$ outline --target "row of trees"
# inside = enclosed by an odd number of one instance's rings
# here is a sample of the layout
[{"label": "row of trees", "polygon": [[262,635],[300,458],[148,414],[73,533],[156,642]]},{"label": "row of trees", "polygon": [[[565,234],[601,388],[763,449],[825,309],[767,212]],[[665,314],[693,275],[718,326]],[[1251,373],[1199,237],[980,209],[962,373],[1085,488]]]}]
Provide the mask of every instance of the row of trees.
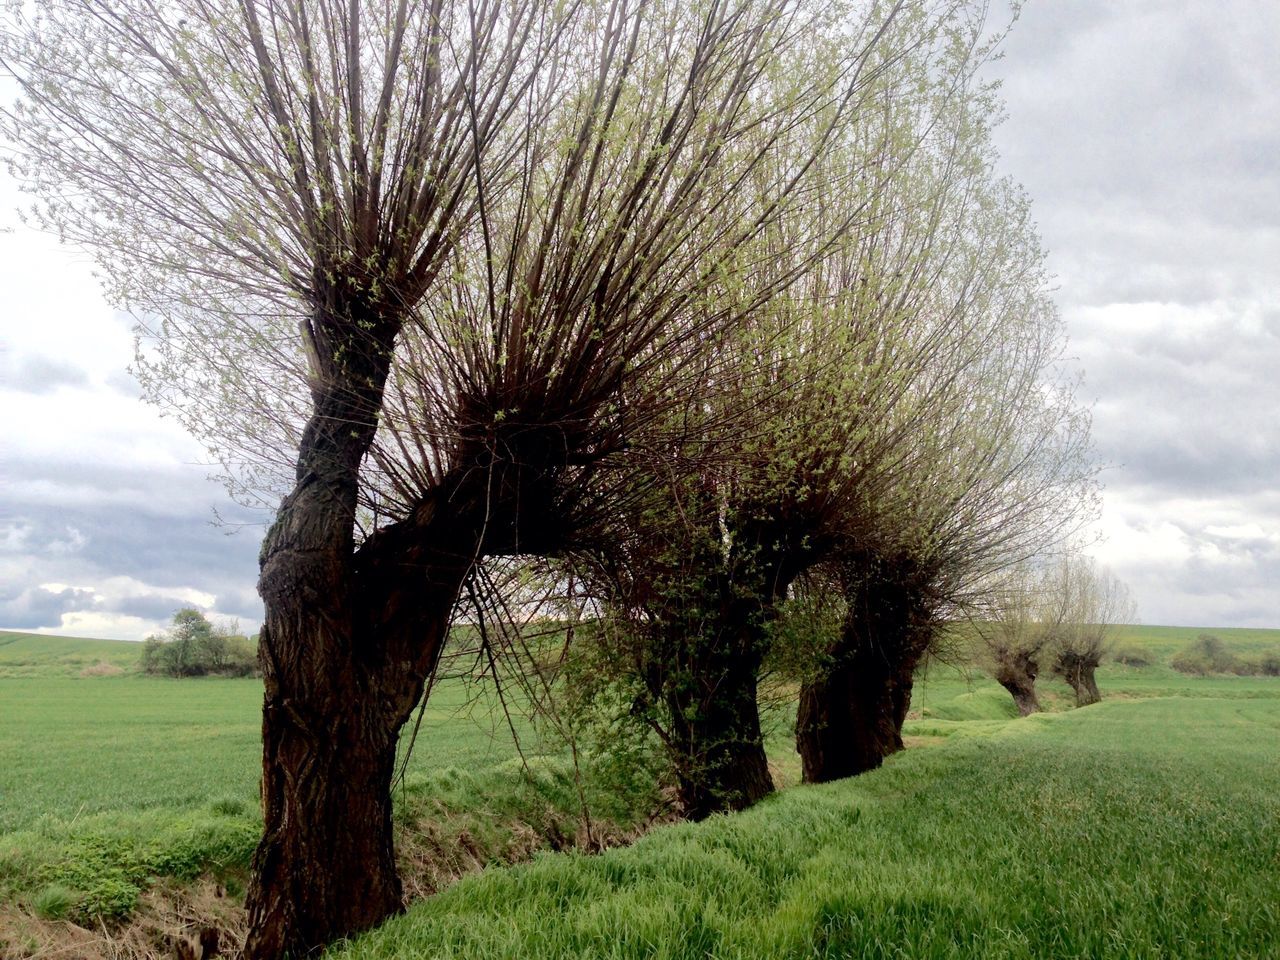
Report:
[{"label": "row of trees", "polygon": [[[428,690],[461,597],[477,609],[523,606],[530,576],[494,577],[495,566],[528,570],[595,623],[575,641],[621,708],[658,738],[689,816],[745,807],[773,789],[762,747],[757,694],[763,671],[789,658],[803,684],[797,739],[810,781],[866,770],[898,747],[913,673],[952,620],[996,603],[1009,570],[1066,538],[1088,514],[1093,494],[1085,416],[1057,365],[1063,344],[1025,197],[995,174],[990,132],[1000,105],[976,75],[996,46],[979,0],[236,0],[60,0],[9,7],[0,36],[0,58],[24,91],[5,123],[41,222],[98,255],[112,294],[139,318],[138,372],[150,395],[211,447],[237,496],[275,507],[261,553],[264,835],[253,863],[246,958],[298,956],[402,908],[391,831],[391,783],[400,731]],[[791,648],[797,615],[835,626]]]},{"label": "row of trees", "polygon": [[1135,622],[1136,608],[1123,581],[1078,553],[1068,553],[1040,565],[1025,563],[1014,568],[992,596],[987,619],[972,624],[985,650],[987,665],[994,678],[1010,693],[1023,717],[1041,710],[1035,684],[1043,665],[1073,688],[1078,707],[1101,700],[1094,673],[1111,646],[1114,627]]}]

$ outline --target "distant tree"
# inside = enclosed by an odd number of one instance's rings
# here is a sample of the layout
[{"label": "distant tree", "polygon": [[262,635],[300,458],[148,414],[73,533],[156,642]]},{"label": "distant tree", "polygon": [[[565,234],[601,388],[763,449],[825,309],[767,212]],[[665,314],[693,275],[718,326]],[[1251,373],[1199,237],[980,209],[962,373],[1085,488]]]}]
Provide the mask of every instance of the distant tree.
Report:
[{"label": "distant tree", "polygon": [[1098,702],[1102,698],[1095,679],[1096,669],[1111,648],[1115,626],[1136,622],[1136,607],[1124,583],[1110,571],[1100,568],[1089,558],[1078,556],[1064,560],[1064,569],[1055,582],[1058,589],[1066,590],[1068,614],[1054,637],[1052,671],[1072,687],[1078,707]]},{"label": "distant tree", "polygon": [[176,677],[189,677],[210,675],[247,676],[256,672],[256,649],[250,640],[237,632],[234,626],[214,626],[199,609],[188,607],[175,611],[169,630],[149,637],[144,642],[140,669],[149,674]]},{"label": "distant tree", "polygon": [[145,639],[140,662],[140,669],[147,674],[156,674],[167,673],[164,659],[165,638],[157,634],[152,634]]},{"label": "distant tree", "polygon": [[1123,583],[1076,549],[1068,549],[1046,563],[1023,562],[1004,577],[998,592],[973,626],[985,648],[986,663],[995,679],[1008,689],[1023,716],[1041,709],[1034,685],[1044,662],[1074,689],[1078,706],[1094,703],[1101,699],[1094,673],[1108,650],[1115,625],[1134,622],[1137,611]]},{"label": "distant tree", "polygon": [[1239,657],[1229,649],[1222,639],[1215,635],[1201,632],[1194,641],[1176,653],[1170,660],[1171,667],[1179,672],[1197,675],[1205,675],[1213,673],[1237,673],[1241,665]]},{"label": "distant tree", "polygon": [[1026,716],[1041,710],[1036,688],[1042,660],[1068,615],[1066,592],[1058,587],[1054,570],[1035,566],[1028,560],[1006,572],[984,606],[980,617],[974,620],[973,627],[984,649],[986,664],[992,675],[1011,695],[1021,716]]}]

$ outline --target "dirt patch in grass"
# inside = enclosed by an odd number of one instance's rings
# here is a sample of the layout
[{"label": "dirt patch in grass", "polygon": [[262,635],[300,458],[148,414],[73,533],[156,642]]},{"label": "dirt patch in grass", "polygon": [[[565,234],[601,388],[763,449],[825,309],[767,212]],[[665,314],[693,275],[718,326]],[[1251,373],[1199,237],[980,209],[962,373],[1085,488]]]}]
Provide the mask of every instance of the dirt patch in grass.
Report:
[{"label": "dirt patch in grass", "polygon": [[904,748],[909,749],[934,746],[946,742],[949,738],[945,736],[931,735],[911,735],[903,737]]},{"label": "dirt patch in grass", "polygon": [[0,957],[4,960],[165,960],[236,956],[243,942],[245,916],[241,899],[228,893],[224,885],[208,880],[201,880],[189,885],[159,885],[146,891],[128,922],[118,926],[100,925],[93,930],[68,921],[41,919],[17,907],[0,905]]},{"label": "dirt patch in grass", "polygon": [[121,675],[125,672],[123,668],[101,659],[99,662],[85,667],[78,673],[82,677],[102,677],[117,676]]}]

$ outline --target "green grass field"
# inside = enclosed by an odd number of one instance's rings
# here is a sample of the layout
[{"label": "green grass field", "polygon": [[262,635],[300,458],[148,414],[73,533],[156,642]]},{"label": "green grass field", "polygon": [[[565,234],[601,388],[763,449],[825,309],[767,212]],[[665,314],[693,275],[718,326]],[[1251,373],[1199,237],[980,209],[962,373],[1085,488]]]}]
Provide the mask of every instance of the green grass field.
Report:
[{"label": "green grass field", "polygon": [[[260,830],[257,797],[260,763],[261,681],[250,679],[201,678],[177,680],[136,675],[139,644],[57,637],[43,650],[44,637],[22,635],[0,647],[0,903],[32,910],[51,889],[70,890],[74,902],[67,915],[85,924],[128,917],[157,879],[184,882],[203,873],[239,889]],[[485,862],[521,859],[547,836],[562,844],[575,841],[580,798],[568,764],[539,740],[530,723],[516,712],[509,719],[520,735],[520,757],[507,718],[485,685],[454,680],[436,684],[397,795],[404,847],[426,842],[442,862],[427,863],[418,882],[433,887]],[[624,832],[639,813],[616,799],[593,794],[587,799],[603,812],[602,831]],[[80,676],[81,668],[107,660],[129,670],[120,674]],[[413,825],[430,820],[428,837]]]},{"label": "green grass field", "polygon": [[[978,671],[935,663],[918,684],[906,730],[909,749],[875,773],[829,787],[788,789],[744,816],[657,830],[633,847],[597,857],[546,854],[527,867],[486,869],[349,948],[351,957],[467,956],[1271,957],[1280,948],[1280,678],[1232,676],[1186,677],[1165,665],[1200,629],[1137,627],[1121,641],[1147,649],[1158,663],[1141,669],[1108,664],[1098,673],[1105,703],[1076,711],[1064,684],[1041,680],[1047,714],[1019,721],[1007,693]],[[0,633],[0,928],[8,910],[78,919],[127,917],[153,883],[182,884],[204,875],[239,890],[256,839],[260,681],[219,679],[171,680],[134,676],[138,645]],[[473,684],[452,680],[437,686],[397,799],[403,851],[434,856],[410,886],[425,895],[480,865],[525,860],[540,847],[573,845],[580,830],[578,789],[563,755],[539,743],[527,723],[517,719],[527,764],[517,757],[502,712]],[[771,722],[770,756],[781,786],[795,785],[800,771],[783,709]],[[621,839],[642,811],[588,788],[588,801]],[[1214,631],[1240,654],[1280,647],[1280,631]],[[13,942],[14,956],[37,952],[33,945]],[[127,672],[88,671],[103,661]]]},{"label": "green grass field", "polygon": [[0,631],[0,679],[45,679],[56,676],[77,677],[100,664],[125,672],[136,670],[141,650],[139,644],[127,641],[93,640],[4,631]]},{"label": "green grass field", "polygon": [[594,858],[559,854],[463,881],[333,955],[348,960],[420,957],[451,958],[660,957],[1073,958],[1280,957],[1280,698],[1242,701],[1186,698],[1106,703],[1080,711],[1007,722],[1000,730],[898,755],[875,773],[836,784],[787,790],[743,815],[661,829],[633,846]]},{"label": "green grass field", "polygon": [[[129,676],[84,680],[55,676],[40,680],[0,681],[0,783],[0,833],[28,827],[42,819],[69,820],[106,812],[196,808],[219,798],[234,798],[256,805],[260,763],[261,681],[249,679],[175,679]],[[439,684],[430,701],[410,766],[411,773],[455,766],[476,771],[510,759],[514,755],[508,730],[487,699],[471,702],[477,692],[457,682]]]}]

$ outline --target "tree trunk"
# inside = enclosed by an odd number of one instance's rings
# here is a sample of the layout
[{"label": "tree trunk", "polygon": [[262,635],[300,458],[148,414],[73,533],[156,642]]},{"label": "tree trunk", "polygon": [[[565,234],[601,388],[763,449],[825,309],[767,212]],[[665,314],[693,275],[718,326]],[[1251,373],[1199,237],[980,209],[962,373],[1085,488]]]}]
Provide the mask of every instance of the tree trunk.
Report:
[{"label": "tree trunk", "polygon": [[740,811],[754,804],[774,790],[763,745],[757,686],[767,638],[766,628],[774,594],[742,570],[728,570],[718,544],[712,544],[685,557],[692,566],[679,571],[663,600],[666,615],[655,624],[643,671],[653,704],[662,705],[661,719],[657,721],[673,768],[683,812],[689,819],[700,820],[718,812]]},{"label": "tree trunk", "polygon": [[1100,702],[1101,698],[1101,694],[1096,682],[1095,671],[1095,667],[1091,664],[1085,671],[1082,678],[1085,697],[1083,698],[1078,697],[1078,705],[1082,706]]},{"label": "tree trunk", "polygon": [[879,767],[885,758],[903,749],[901,731],[910,697],[912,667],[905,664],[870,663],[868,658],[858,658],[863,661],[835,667],[824,678],[802,686],[796,726],[797,749],[801,756],[804,782],[820,783],[860,774]]},{"label": "tree trunk", "polygon": [[775,790],[764,749],[757,697],[757,679],[761,656],[734,643],[715,650],[703,650],[695,677],[696,703],[685,688],[668,690],[668,704],[673,720],[673,739],[680,754],[676,759],[679,798],[686,817],[699,821],[717,812],[739,811],[751,806]]},{"label": "tree trunk", "polygon": [[258,649],[264,680],[262,800],[265,832],[254,857],[247,906],[250,921],[244,957],[261,960],[304,954],[343,933],[366,928],[400,907],[400,888],[391,849],[389,789],[396,737],[367,695],[376,660],[359,646],[353,614],[354,525],[360,464],[373,439],[396,325],[349,307],[316,313],[312,326],[323,348],[314,359],[313,412],[300,441],[295,488],[283,501],[262,546],[259,586],[266,611]]},{"label": "tree trunk", "polygon": [[915,669],[926,650],[931,636],[908,586],[885,575],[888,571],[878,561],[873,568],[863,568],[849,593],[849,608],[839,637],[827,651],[828,666],[818,678],[802,686],[796,725],[796,747],[802,758],[804,782],[821,783],[856,775],[879,767],[887,756],[904,749],[901,733],[909,707]]},{"label": "tree trunk", "polygon": [[263,735],[263,793],[264,837],[255,855],[247,905],[250,927],[244,953],[245,960],[265,960],[304,955],[336,939],[371,927],[403,907],[392,842],[391,787],[399,732],[419,702],[445,643],[453,606],[472,562],[484,552],[486,534],[510,537],[502,523],[486,528],[484,499],[494,486],[483,472],[459,471],[469,482],[449,478],[407,518],[374,533],[356,550],[304,552],[286,545],[304,539],[295,532],[314,511],[304,496],[287,500],[264,547],[260,586],[268,610],[259,645],[265,684]]},{"label": "tree trunk", "polygon": [[[490,553],[547,548],[555,530],[545,499],[544,472],[494,462],[486,447],[456,451],[459,465],[402,520],[377,530],[354,549],[355,466],[346,474],[335,469],[338,458],[316,449],[348,443],[350,427],[331,432],[315,421],[304,439],[298,488],[285,500],[263,547],[259,586],[267,610],[259,647],[265,687],[263,730],[263,838],[255,855],[247,903],[249,925],[244,960],[303,956],[337,938],[367,929],[403,908],[392,843],[391,787],[398,734],[423,696],[426,680],[435,671],[461,585],[476,560]],[[526,520],[519,507],[533,505]]]},{"label": "tree trunk", "polygon": [[[339,937],[370,928],[403,907],[393,851],[391,786],[396,750],[396,731],[389,729],[384,718],[348,700],[341,682],[325,686],[333,701],[322,705],[313,694],[303,713],[278,691],[268,698],[264,723],[264,836],[253,860],[253,880],[247,903],[250,925],[244,956],[253,958],[300,956]],[[341,667],[322,658],[311,659],[316,672],[329,673]]]},{"label": "tree trunk", "polygon": [[1012,695],[1020,715],[1024,717],[1041,710],[1035,688],[1035,682],[1038,672],[1038,664],[1033,654],[1023,653],[1011,653],[998,661],[995,679]]},{"label": "tree trunk", "polygon": [[1054,671],[1072,687],[1075,695],[1077,707],[1085,706],[1100,702],[1101,694],[1096,682],[1095,672],[1100,658],[1085,654],[1062,652],[1055,662]]},{"label": "tree trunk", "polygon": [[401,888],[394,861],[390,791],[399,729],[409,717],[439,656],[457,591],[479,548],[471,510],[441,511],[430,501],[401,523],[377,532],[356,550],[355,526],[360,466],[374,436],[397,325],[370,308],[342,305],[316,314],[311,325],[319,345],[313,361],[313,412],[300,441],[295,487],[282,502],[261,549],[259,587],[266,611],[258,651],[264,682],[262,802],[265,833],[255,853],[246,904],[250,923],[243,955],[247,960],[275,960],[306,955],[336,938],[368,928],[401,908]]}]

